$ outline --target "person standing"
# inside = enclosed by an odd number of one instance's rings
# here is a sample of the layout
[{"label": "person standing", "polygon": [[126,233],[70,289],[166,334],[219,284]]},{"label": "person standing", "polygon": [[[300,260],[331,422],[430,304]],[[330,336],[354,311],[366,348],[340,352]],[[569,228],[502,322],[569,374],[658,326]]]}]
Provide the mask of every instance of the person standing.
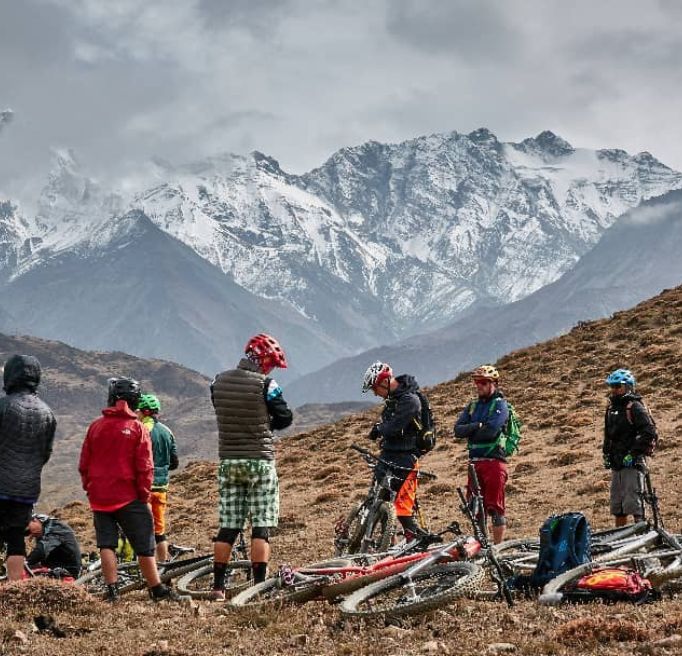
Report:
[{"label": "person standing", "polygon": [[270,554],[269,531],[278,525],[279,511],[279,488],[275,462],[273,431],[287,428],[292,422],[293,416],[284,399],[281,387],[269,375],[274,368],[287,368],[286,355],[277,340],[268,334],[260,333],[249,340],[245,348],[245,355],[235,368],[218,374],[210,385],[211,398],[215,411],[218,428],[220,462],[218,469],[219,497],[219,531],[214,541],[214,572],[213,599],[220,600],[225,599],[225,576],[233,545],[248,518],[251,523],[251,557],[254,583],[265,581]]},{"label": "person standing", "polygon": [[[406,374],[394,377],[392,369],[387,363],[376,362],[368,367],[363,378],[362,393],[372,390],[375,396],[385,399],[380,421],[373,426],[369,434],[369,439],[377,441],[381,449],[380,458],[394,467],[392,485],[396,495],[394,502],[397,517],[402,527],[406,542],[412,540],[419,531],[414,515],[415,503],[417,491],[417,478],[419,451],[417,444],[417,436],[421,411],[421,402],[417,393],[419,386],[414,377]],[[377,480],[381,480],[385,474],[387,466],[379,462],[374,471],[374,475]]]},{"label": "person standing", "polygon": [[[501,438],[509,416],[509,410],[507,402],[498,386],[500,377],[498,370],[490,365],[483,365],[474,370],[472,377],[477,393],[477,398],[468,403],[459,416],[454,427],[454,438],[467,440],[469,461],[474,466],[481,490],[485,512],[491,519],[494,544],[500,543],[504,538],[506,526],[505,488],[508,478],[505,452]],[[469,477],[468,485],[469,495],[473,490],[473,484]]]},{"label": "person standing", "polygon": [[108,406],[102,410],[102,416],[90,425],[81,450],[79,469],[83,486],[93,511],[96,537],[102,563],[102,571],[106,586],[105,600],[113,602],[118,600],[116,549],[118,545],[120,528],[131,544],[137,556],[140,569],[149,589],[150,596],[154,601],[179,599],[170,587],[161,583],[156,565],[153,517],[149,506],[153,476],[153,464],[150,434],[134,413],[140,398],[140,384],[131,378],[111,378],[109,382]]},{"label": "person standing", "polygon": [[154,536],[156,544],[156,557],[158,562],[166,562],[169,556],[166,532],[166,520],[167,498],[169,483],[169,471],[177,469],[179,463],[174,435],[168,427],[159,421],[158,416],[161,410],[161,405],[157,397],[152,394],[142,394],[138,403],[137,410],[138,417],[142,423],[148,430],[151,437],[154,468],[154,477],[151,490],[151,506],[154,523]]},{"label": "person standing", "polygon": [[617,369],[610,374],[605,381],[609,388],[610,393],[605,415],[604,436],[602,450],[605,468],[611,470],[610,503],[610,510],[615,519],[615,526],[624,526],[629,515],[633,516],[634,521],[644,520],[644,508],[642,494],[646,469],[646,456],[652,454],[658,437],[656,427],[640,396],[634,390],[636,382],[633,374],[628,369]]},{"label": "person standing", "polygon": [[27,355],[12,355],[4,365],[3,377],[5,396],[0,401],[0,541],[7,544],[7,574],[10,581],[21,580],[26,552],[24,534],[32,515],[33,504],[38,500],[41,489],[41,476],[43,468],[51,456],[56,426],[56,420],[49,406],[37,396],[37,390],[41,377],[41,367],[37,358]]}]

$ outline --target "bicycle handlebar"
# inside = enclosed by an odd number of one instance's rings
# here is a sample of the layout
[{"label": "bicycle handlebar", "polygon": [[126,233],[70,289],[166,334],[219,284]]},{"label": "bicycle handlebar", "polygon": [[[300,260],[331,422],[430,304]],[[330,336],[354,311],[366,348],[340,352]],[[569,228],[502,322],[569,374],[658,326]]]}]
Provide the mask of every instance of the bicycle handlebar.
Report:
[{"label": "bicycle handlebar", "polygon": [[[367,449],[356,444],[352,444],[350,448],[361,454],[368,463],[380,463],[392,470],[401,470],[410,472],[414,469],[407,467],[403,467],[387,461],[375,455]],[[425,472],[417,469],[416,473],[416,477],[419,478],[431,480],[437,480],[437,475],[430,472]]]}]

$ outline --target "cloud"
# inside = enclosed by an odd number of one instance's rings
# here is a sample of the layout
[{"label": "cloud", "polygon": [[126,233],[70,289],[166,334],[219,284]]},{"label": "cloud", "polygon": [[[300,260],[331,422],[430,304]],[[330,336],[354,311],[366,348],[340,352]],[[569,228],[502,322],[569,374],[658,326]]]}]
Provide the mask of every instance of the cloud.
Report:
[{"label": "cloud", "polygon": [[13,120],[14,113],[10,108],[0,111],[0,133],[2,133],[3,129]]},{"label": "cloud", "polygon": [[543,0],[423,2],[419,0],[208,0],[27,0],[6,5],[0,25],[0,59],[11,64],[0,68],[1,101],[14,107],[19,118],[3,134],[3,150],[13,157],[0,159],[0,184],[44,174],[51,146],[71,146],[96,177],[127,178],[155,155],[176,164],[227,151],[242,152],[257,149],[278,159],[286,170],[301,172],[320,164],[336,149],[371,139],[394,142],[429,133],[490,128],[500,139],[517,141],[548,128],[580,147],[621,147],[631,152],[648,150],[668,164],[682,169],[682,126],[676,114],[682,100],[679,36],[682,14],[667,0],[613,0],[548,3]]}]

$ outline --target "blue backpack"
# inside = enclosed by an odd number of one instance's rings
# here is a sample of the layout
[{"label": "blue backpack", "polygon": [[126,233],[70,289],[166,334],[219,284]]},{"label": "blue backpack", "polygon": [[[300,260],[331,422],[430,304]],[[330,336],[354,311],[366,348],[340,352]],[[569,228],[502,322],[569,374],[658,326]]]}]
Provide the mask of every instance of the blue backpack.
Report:
[{"label": "blue backpack", "polygon": [[537,565],[528,582],[532,588],[538,589],[542,587],[549,581],[560,574],[580,565],[591,561],[591,529],[589,523],[584,514],[577,512],[558,515],[553,515],[546,519],[540,530],[540,548]]}]

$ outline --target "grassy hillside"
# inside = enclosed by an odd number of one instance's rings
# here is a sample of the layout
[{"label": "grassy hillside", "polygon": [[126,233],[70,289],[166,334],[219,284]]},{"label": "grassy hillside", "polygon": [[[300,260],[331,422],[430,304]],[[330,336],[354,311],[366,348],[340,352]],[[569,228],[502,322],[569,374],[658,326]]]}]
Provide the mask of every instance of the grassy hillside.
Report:
[{"label": "grassy hillside", "polygon": [[[48,606],[31,601],[29,592],[22,598],[0,608],[6,612],[3,649],[8,653],[53,654],[109,653],[160,654],[232,653],[246,649],[250,654],[443,654],[504,653],[497,643],[512,643],[516,654],[676,654],[658,641],[682,633],[682,601],[668,600],[639,608],[627,605],[544,608],[525,600],[511,610],[492,602],[462,602],[431,615],[388,627],[382,622],[343,622],[334,608],[321,603],[267,614],[233,612],[216,604],[203,603],[177,608],[154,608],[139,595],[115,609],[76,599],[56,607],[56,619],[72,627],[72,636],[62,640],[30,634],[24,646],[13,640],[13,632],[27,627],[31,614]],[[549,513],[567,510],[583,510],[595,527],[611,523],[608,513],[608,473],[602,468],[600,450],[607,372],[624,365],[633,370],[663,438],[651,468],[668,527],[680,532],[682,494],[677,436],[682,432],[682,393],[677,382],[682,379],[682,286],[608,319],[579,325],[563,337],[509,354],[497,362],[503,377],[503,388],[525,423],[522,451],[511,460],[508,493],[509,537],[533,536]],[[330,555],[333,523],[366,488],[370,476],[364,465],[348,447],[354,442],[364,443],[377,411],[373,409],[279,442],[278,459],[282,493],[282,522],[273,544],[273,563],[301,564]],[[421,501],[434,529],[459,516],[454,489],[466,480],[463,446],[450,438],[451,425],[474,391],[469,377],[464,375],[428,390],[442,432],[437,449],[424,460],[424,468],[436,471],[440,480],[422,487]],[[173,478],[169,511],[172,540],[209,550],[216,527],[215,464],[197,461]],[[92,541],[88,508],[76,501],[60,512]]]}]

